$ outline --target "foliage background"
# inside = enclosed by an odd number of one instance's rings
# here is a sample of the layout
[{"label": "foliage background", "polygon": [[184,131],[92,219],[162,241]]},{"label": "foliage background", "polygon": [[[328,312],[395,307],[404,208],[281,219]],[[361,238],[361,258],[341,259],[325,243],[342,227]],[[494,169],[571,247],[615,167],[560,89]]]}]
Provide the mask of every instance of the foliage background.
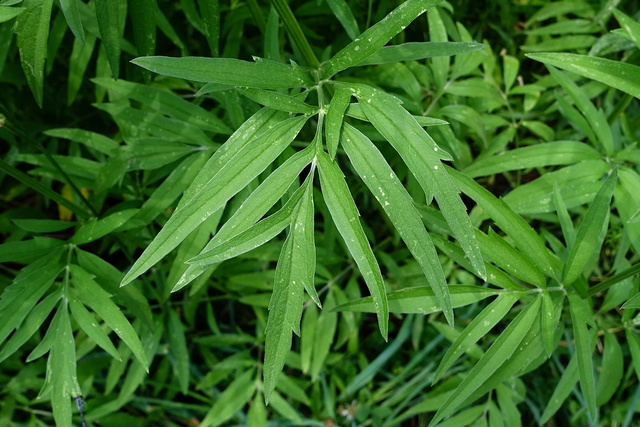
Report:
[{"label": "foliage background", "polygon": [[[0,216],[0,425],[79,425],[76,397],[82,396],[89,425],[424,425],[634,425],[640,394],[640,341],[637,333],[640,188],[638,139],[640,126],[639,11],[633,1],[442,2],[406,25],[390,19],[392,30],[373,29],[390,44],[452,41],[460,45],[440,45],[446,56],[410,58],[398,53],[391,62],[370,58],[371,65],[348,64],[318,91],[315,59],[324,64],[399,5],[400,1],[292,1],[292,17],[285,2],[152,1],[4,0],[0,2],[0,116],[2,212]],[[188,198],[207,162],[236,131],[273,112],[275,118],[260,131],[289,119],[283,133],[299,125],[290,142],[215,213],[180,235],[173,251],[130,284],[120,288],[126,273]],[[280,73],[242,75],[234,62],[227,80],[178,78],[145,55],[222,57],[252,61],[255,56],[287,64],[295,60],[311,83],[301,89],[275,85]],[[453,188],[433,193],[401,152],[403,131],[383,127],[382,113],[395,114],[390,126],[416,116],[443,153]],[[293,185],[265,186],[275,199],[252,221],[242,223],[252,250],[240,253],[224,241],[235,234],[224,226],[268,177],[301,157]],[[359,155],[368,137],[381,153],[371,168],[390,166],[404,188],[391,193],[405,208],[388,211],[367,185]],[[402,231],[419,213],[421,242],[433,241],[450,297],[439,296]],[[362,235],[339,220],[326,187],[340,179],[332,165],[340,167],[361,217]],[[295,300],[268,310],[280,274],[310,275],[321,310],[299,290]],[[218,263],[203,266],[199,277],[181,281],[190,261],[218,234]],[[303,254],[286,272],[285,240],[292,234],[315,252]],[[370,243],[374,258],[358,257],[346,236],[351,232]],[[367,298],[375,288],[377,270],[390,317]],[[281,333],[275,353],[268,350],[269,330]],[[262,236],[252,224],[263,217],[273,218]],[[297,218],[310,225],[311,235],[293,232]],[[455,307],[455,321],[440,310],[443,300]],[[367,106],[367,92],[385,100],[375,108]],[[464,201],[469,217],[455,210],[456,200]],[[284,328],[267,325],[284,316]],[[351,88],[359,90],[355,98],[340,93]],[[240,162],[222,157],[230,169]],[[349,146],[345,134],[361,142]],[[262,105],[286,110],[277,114]],[[283,74],[298,72],[289,64]]]}]

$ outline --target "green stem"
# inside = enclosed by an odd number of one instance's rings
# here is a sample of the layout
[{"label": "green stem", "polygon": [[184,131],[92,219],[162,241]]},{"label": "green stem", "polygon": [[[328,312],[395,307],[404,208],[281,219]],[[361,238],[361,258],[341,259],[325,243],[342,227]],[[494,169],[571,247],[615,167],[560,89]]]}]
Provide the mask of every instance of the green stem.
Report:
[{"label": "green stem", "polygon": [[297,45],[305,60],[309,66],[315,69],[319,68],[320,63],[312,50],[308,41],[292,12],[286,0],[271,0],[274,7],[281,18],[287,31],[296,45]]},{"label": "green stem", "polygon": [[603,281],[597,285],[590,288],[587,295],[592,296],[603,291],[615,284],[619,282],[640,272],[640,262],[617,274],[610,278]]}]

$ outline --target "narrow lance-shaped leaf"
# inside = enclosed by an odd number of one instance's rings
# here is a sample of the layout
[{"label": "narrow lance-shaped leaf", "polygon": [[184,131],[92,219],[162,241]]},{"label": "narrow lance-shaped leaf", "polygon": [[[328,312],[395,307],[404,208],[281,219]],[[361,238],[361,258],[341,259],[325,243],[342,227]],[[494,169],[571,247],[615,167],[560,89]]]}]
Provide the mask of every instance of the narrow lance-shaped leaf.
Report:
[{"label": "narrow lance-shaped leaf", "polygon": [[215,58],[193,57],[174,58],[170,57],[155,56],[153,57],[140,57],[130,61],[134,64],[159,74],[200,82],[209,82],[226,84],[236,86],[270,89],[294,88],[314,85],[310,78],[292,66],[273,61],[256,58],[257,62],[251,62],[229,58]]},{"label": "narrow lance-shaped leaf", "polygon": [[122,340],[128,346],[147,372],[148,372],[148,364],[146,355],[136,332],[116,304],[111,300],[111,296],[105,291],[94,281],[92,276],[82,268],[76,265],[70,265],[74,286],[77,291],[82,302],[93,310]]},{"label": "narrow lance-shaped leaf", "polygon": [[481,277],[486,278],[486,271],[478,243],[464,204],[459,195],[459,191],[450,178],[441,161],[442,157],[440,149],[435,142],[417,122],[410,113],[403,108],[394,97],[365,85],[352,85],[356,96],[359,100],[363,110],[376,129],[387,139],[402,158],[425,191],[427,198],[433,193],[443,214],[455,237],[476,271]]},{"label": "narrow lance-shaped leaf", "polygon": [[574,354],[561,376],[559,381],[541,416],[541,422],[545,423],[559,410],[566,398],[570,395],[579,379],[578,368],[578,363],[576,355]]},{"label": "narrow lance-shaped leaf", "polygon": [[359,63],[378,50],[419,16],[429,9],[442,2],[442,0],[407,0],[395,9],[379,22],[365,31],[358,37],[335,55],[328,62],[324,64],[322,75],[326,79],[341,71]]},{"label": "narrow lance-shaped leaf", "polygon": [[269,316],[267,321],[266,332],[264,370],[264,389],[265,401],[268,403],[277,383],[278,378],[284,365],[285,359],[291,348],[292,333],[300,334],[300,321],[302,313],[303,297],[303,290],[307,283],[313,283],[313,277],[315,273],[315,251],[314,242],[307,239],[307,226],[313,232],[313,223],[309,224],[304,223],[308,218],[307,209],[313,212],[312,201],[312,186],[308,180],[305,186],[305,192],[292,219],[290,232],[283,246],[276,269],[272,295],[269,304]]},{"label": "narrow lance-shaped leaf", "polygon": [[251,88],[238,88],[238,90],[241,94],[258,103],[267,107],[286,112],[307,114],[314,113],[318,108],[306,103],[297,97],[286,95],[276,92],[267,90]]},{"label": "narrow lance-shaped leaf", "polygon": [[157,0],[128,0],[129,10],[129,17],[131,20],[133,31],[134,40],[136,45],[138,55],[143,56],[154,55],[156,44],[156,22]]},{"label": "narrow lance-shaped leaf", "polygon": [[57,425],[71,425],[71,397],[82,395],[77,381],[75,344],[70,323],[66,302],[60,304],[58,310],[61,314],[55,333],[55,339],[52,345],[49,359],[47,365],[47,377],[51,379],[53,386],[51,401],[55,420]]},{"label": "narrow lance-shaped leaf", "polygon": [[548,252],[542,239],[524,219],[518,215],[503,201],[496,197],[483,187],[462,173],[452,168],[447,168],[450,176],[458,188],[475,201],[498,226],[509,236],[519,249],[521,253],[527,256],[548,275],[554,276],[555,270]]},{"label": "narrow lance-shaped leaf", "polygon": [[475,365],[456,389],[439,409],[428,426],[433,426],[450,414],[490,378],[514,353],[529,331],[539,312],[541,298],[539,297],[531,302],[509,325],[496,340],[485,354]]},{"label": "narrow lance-shaped leaf", "polygon": [[43,98],[44,69],[47,53],[47,41],[49,33],[51,12],[52,8],[53,0],[25,0],[22,5],[26,10],[17,17],[13,30],[17,35],[17,44],[20,55],[20,59],[27,82],[38,105],[42,108]]},{"label": "narrow lance-shaped leaf", "polygon": [[85,44],[85,37],[80,14],[78,6],[78,0],[60,0],[60,6],[62,10],[66,20],[69,27],[80,44],[83,45]]},{"label": "narrow lance-shaped leaf", "polygon": [[222,425],[226,421],[232,418],[234,414],[242,408],[249,400],[255,391],[256,385],[254,377],[255,373],[253,369],[248,369],[234,380],[220,395],[210,409],[200,425],[202,427]]},{"label": "narrow lance-shaped leaf", "polygon": [[36,305],[30,312],[16,331],[2,348],[0,352],[0,363],[10,356],[32,337],[36,331],[38,331],[49,315],[54,307],[63,294],[59,291],[50,294]]},{"label": "narrow lance-shaped leaf", "polygon": [[318,156],[319,175],[323,196],[335,225],[343,238],[365,281],[372,296],[382,336],[387,340],[388,332],[388,303],[384,283],[378,263],[370,246],[359,219],[359,213],[340,168],[322,151]]},{"label": "narrow lance-shaped leaf", "polygon": [[0,343],[4,341],[10,333],[21,325],[24,319],[51,286],[62,269],[62,265],[58,264],[59,255],[46,256],[26,267],[17,275],[12,284],[6,287],[0,297]]},{"label": "narrow lance-shaped leaf", "polygon": [[[309,146],[308,148],[297,153],[288,159],[262,182],[249,196],[236,211],[230,219],[226,221],[201,252],[202,253],[209,251],[236,236],[254,224],[280,199],[296,180],[304,167],[310,163],[314,154],[314,146]],[[172,290],[174,292],[180,289],[196,278],[206,270],[207,266],[190,265]]]},{"label": "narrow lance-shaped leaf", "polygon": [[362,179],[387,214],[412,254],[419,263],[433,290],[449,324],[453,324],[453,314],[446,281],[437,253],[411,197],[386,161],[384,157],[369,139],[353,127],[345,123],[342,135],[342,144],[351,162]]},{"label": "narrow lance-shaped leaf", "polygon": [[298,188],[296,191],[280,210],[250,227],[228,240],[224,241],[216,240],[218,244],[194,257],[188,260],[189,264],[198,266],[214,264],[237,256],[247,252],[267,242],[276,236],[290,224],[292,216],[297,208],[298,204],[306,190],[306,186]]},{"label": "narrow lance-shaped leaf", "polygon": [[326,117],[324,122],[327,150],[331,159],[335,158],[338,146],[345,112],[349,106],[351,96],[351,92],[342,85],[334,85],[334,94],[330,102],[326,113]]},{"label": "narrow lance-shaped leaf", "polygon": [[590,56],[567,53],[538,53],[536,54],[526,54],[529,58],[564,69],[605,84],[625,92],[640,99],[640,67],[622,62]]},{"label": "narrow lance-shaped leaf", "polygon": [[614,169],[609,175],[598,192],[593,202],[587,211],[576,235],[575,241],[571,248],[565,267],[563,283],[569,285],[576,281],[582,274],[589,260],[599,252],[604,239],[604,230],[607,225],[610,211],[610,205],[617,177],[617,169]]},{"label": "narrow lance-shaped leaf", "polygon": [[581,387],[586,402],[587,408],[592,419],[596,419],[596,395],[595,374],[593,370],[593,346],[591,337],[587,325],[589,324],[593,325],[593,313],[589,306],[588,301],[584,300],[576,292],[570,292],[568,295],[570,312],[573,325],[573,330],[575,342],[575,348],[578,364],[578,369]]},{"label": "narrow lance-shaped leaf", "polygon": [[96,321],[92,314],[71,294],[69,297],[69,305],[72,314],[77,323],[84,332],[97,344],[116,360],[121,360],[120,356],[108,336]]},{"label": "narrow lance-shaped leaf", "polygon": [[449,56],[471,52],[483,49],[487,46],[481,43],[465,42],[417,42],[415,43],[405,43],[397,45],[383,47],[356,65],[359,66],[390,63],[401,61],[419,60],[432,57]]},{"label": "narrow lance-shaped leaf", "polygon": [[193,196],[189,202],[177,209],[167,223],[124,277],[121,285],[125,285],[147,270],[178,245],[192,231],[212,214],[223,206],[234,195],[243,188],[272,163],[277,157],[296,136],[306,121],[308,117],[295,117],[282,122],[252,141],[246,145],[215,174],[204,188]]},{"label": "narrow lance-shaped leaf", "polygon": [[519,297],[517,293],[501,293],[498,297],[481,312],[464,330],[453,343],[445,355],[442,359],[434,376],[433,383],[437,382],[442,376],[465,351],[483,337],[488,334],[495,325],[508,313]]},{"label": "narrow lance-shaped leaf", "polygon": [[[442,311],[431,287],[426,285],[413,287],[390,292],[387,295],[389,310],[390,313],[414,313],[423,315]],[[465,285],[458,285],[450,288],[450,294],[451,304],[453,308],[461,307],[475,303],[489,297],[500,294],[503,291],[479,286]],[[363,297],[341,305],[335,308],[335,311],[349,311],[375,313],[376,309],[372,297]]]},{"label": "narrow lance-shaped leaf", "polygon": [[120,66],[120,52],[119,5],[117,1],[109,0],[95,0],[96,12],[96,16],[102,42],[103,42],[113,77],[118,79]]}]

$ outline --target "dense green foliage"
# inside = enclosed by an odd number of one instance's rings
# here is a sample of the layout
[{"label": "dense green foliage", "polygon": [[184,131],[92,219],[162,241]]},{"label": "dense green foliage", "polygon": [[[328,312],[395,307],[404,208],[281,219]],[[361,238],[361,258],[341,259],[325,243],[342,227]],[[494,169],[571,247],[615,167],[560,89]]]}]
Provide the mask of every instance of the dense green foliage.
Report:
[{"label": "dense green foliage", "polygon": [[585,0],[488,2],[421,0],[367,2],[351,0],[292,1],[146,0],[0,0],[0,292],[0,425],[79,425],[83,414],[88,425],[229,425],[396,426],[632,425],[640,406],[640,148],[640,10],[634,2]]}]

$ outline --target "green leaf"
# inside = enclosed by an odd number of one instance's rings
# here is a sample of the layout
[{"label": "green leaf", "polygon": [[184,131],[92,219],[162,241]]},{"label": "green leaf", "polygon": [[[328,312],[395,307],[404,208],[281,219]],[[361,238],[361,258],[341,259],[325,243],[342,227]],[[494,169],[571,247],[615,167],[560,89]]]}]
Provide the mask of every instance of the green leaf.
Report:
[{"label": "green leaf", "polygon": [[510,310],[514,303],[518,301],[519,295],[515,293],[502,293],[478,315],[474,319],[464,330],[453,343],[442,359],[434,376],[433,383],[437,382],[443,375],[455,362],[460,356],[483,337],[488,334],[491,330]]},{"label": "green leaf", "polygon": [[182,323],[175,310],[170,310],[168,316],[169,352],[172,358],[172,363],[174,367],[174,371],[182,394],[186,395],[189,389],[190,365],[189,355],[184,325]]},{"label": "green leaf", "polygon": [[108,78],[95,78],[90,80],[96,84],[109,90],[115,96],[131,99],[135,100],[148,106],[159,112],[175,119],[195,126],[203,130],[228,135],[232,133],[231,129],[221,120],[214,114],[197,105],[187,101],[181,97],[165,90],[141,84],[130,82],[123,80],[115,80]]},{"label": "green leaf", "polygon": [[502,201],[464,174],[451,168],[446,168],[450,176],[458,188],[477,203],[480,208],[508,235],[522,253],[528,257],[547,275],[554,276],[554,269],[548,252],[541,238],[525,220],[511,209]]},{"label": "green leaf", "polygon": [[335,158],[340,138],[344,116],[345,113],[349,105],[351,97],[351,92],[341,85],[334,85],[334,94],[328,106],[324,123],[325,129],[325,134],[327,150],[331,159]]},{"label": "green leaf", "polygon": [[433,426],[450,414],[457,408],[492,376],[500,366],[512,356],[529,331],[539,312],[541,298],[537,297],[529,304],[516,317],[496,340],[485,354],[475,365],[445,403],[440,407],[429,425]]},{"label": "green leaf", "polygon": [[500,268],[527,283],[539,287],[545,287],[546,283],[545,277],[538,267],[524,255],[511,246],[506,240],[489,228],[488,235],[479,230],[476,230],[476,237],[481,245],[483,256]]},{"label": "green leaf", "polygon": [[27,9],[24,7],[18,7],[0,6],[0,23],[6,22],[18,16],[23,13]]},{"label": "green leaf", "polygon": [[50,294],[36,305],[29,313],[22,323],[4,346],[0,352],[0,362],[5,360],[14,353],[33,336],[34,333],[39,330],[51,312],[53,308],[61,298],[62,292],[55,292]]},{"label": "green leaf", "polygon": [[570,250],[565,267],[563,278],[563,283],[569,285],[576,281],[583,273],[586,266],[590,259],[599,254],[604,238],[604,231],[607,228],[611,201],[617,177],[617,169],[613,169],[599,190],[593,202],[589,207],[578,229],[575,241]]},{"label": "green leaf", "polygon": [[268,89],[278,89],[310,86],[314,83],[296,67],[260,58],[254,58],[256,62],[251,62],[228,58],[214,58],[192,57],[175,58],[158,56],[140,57],[130,61],[134,64],[159,74],[200,82],[211,82],[239,86]]},{"label": "green leaf", "polygon": [[455,237],[474,267],[475,271],[482,277],[487,277],[484,264],[471,222],[467,214],[466,208],[459,195],[459,191],[452,181],[440,160],[442,151],[428,134],[406,110],[399,105],[396,98],[365,85],[357,85],[352,89],[366,115],[375,127],[391,144],[400,155],[427,195],[427,201],[434,194],[440,208]]},{"label": "green leaf", "polygon": [[118,307],[111,300],[111,296],[105,291],[94,281],[92,276],[79,266],[71,264],[70,268],[75,289],[77,290],[81,301],[95,312],[125,343],[131,350],[143,367],[148,373],[148,363],[144,350],[136,332]]},{"label": "green leaf", "polygon": [[386,213],[414,257],[419,264],[429,283],[448,322],[453,324],[453,312],[450,301],[446,280],[435,248],[414,205],[411,197],[386,161],[384,157],[369,139],[353,127],[345,123],[342,135],[342,145],[350,160],[357,172]]},{"label": "green leaf", "polygon": [[575,342],[575,349],[578,362],[578,369],[581,387],[588,411],[592,419],[595,419],[597,415],[596,402],[596,395],[595,374],[593,370],[593,343],[587,325],[589,324],[594,325],[593,318],[593,313],[587,300],[582,299],[579,295],[571,291],[568,295],[570,313],[573,325],[573,331]]},{"label": "green leaf", "polygon": [[427,58],[446,56],[451,56],[471,52],[483,49],[487,46],[481,43],[463,42],[415,42],[413,43],[405,43],[397,45],[383,47],[356,65],[359,66],[381,64],[396,62],[400,61],[419,60]]},{"label": "green leaf", "polygon": [[313,381],[317,381],[322,370],[325,365],[327,356],[335,342],[335,337],[338,321],[338,314],[330,310],[335,306],[335,298],[333,292],[330,292],[325,300],[325,309],[319,314],[315,327],[312,352],[312,358],[309,372]]},{"label": "green leaf", "polygon": [[601,368],[598,378],[596,392],[596,405],[600,407],[608,403],[620,386],[624,370],[624,363],[622,349],[614,334],[605,331],[604,340],[604,349]]},{"label": "green leaf", "polygon": [[307,190],[309,185],[307,181],[307,184],[299,187],[280,210],[231,238],[227,240],[215,239],[218,244],[206,248],[198,255],[188,260],[188,264],[199,266],[215,264],[247,252],[260,246],[272,239],[289,225],[295,212],[298,208],[298,204]]},{"label": "green leaf", "polygon": [[516,212],[522,214],[533,214],[545,212],[553,212],[555,208],[553,201],[554,186],[558,186],[568,209],[591,202],[600,188],[599,180],[605,174],[609,172],[611,166],[604,159],[598,160],[588,160],[553,171],[548,172],[533,181],[520,185],[507,194],[503,199],[508,206]]},{"label": "green leaf", "polygon": [[[290,232],[282,248],[276,269],[272,295],[269,304],[269,316],[267,321],[266,332],[264,368],[264,399],[268,403],[277,383],[278,378],[284,366],[285,359],[291,348],[292,332],[300,336],[300,320],[302,315],[303,295],[303,289],[314,286],[315,264],[315,246],[312,235],[314,229],[313,222],[313,211],[312,186],[308,183],[305,187],[305,192],[292,219]],[[313,178],[313,172],[310,176],[309,183]]]},{"label": "green leaf", "polygon": [[404,2],[379,22],[365,31],[357,38],[333,56],[329,61],[324,64],[321,75],[323,79],[327,79],[339,72],[360,63],[382,47],[397,34],[401,31],[419,16],[442,1],[443,0],[409,0]]},{"label": "green leaf", "polygon": [[[402,289],[397,291],[389,292],[387,296],[389,303],[389,311],[393,313],[410,313],[427,314],[439,312],[441,309],[431,287],[426,286],[415,287]],[[478,286],[464,285],[456,285],[449,288],[452,308],[455,308],[475,303],[491,296],[500,294],[502,291]],[[371,297],[364,297],[339,306],[334,309],[336,311],[377,312]]]},{"label": "green leaf", "polygon": [[627,93],[637,98],[640,98],[640,67],[622,62],[601,58],[583,55],[564,53],[538,53],[534,54],[526,54],[529,58],[581,75],[590,79],[598,81]]},{"label": "green leaf", "polygon": [[[280,199],[291,186],[305,167],[312,161],[314,153],[314,146],[309,147],[295,154],[288,159],[277,169],[266,178],[246,199],[229,220],[227,220],[201,252],[203,254],[228,241],[253,225],[266,214],[269,209]],[[175,292],[185,286],[196,278],[206,270],[207,266],[190,265],[171,291]]]},{"label": "green leaf", "polygon": [[541,293],[542,297],[541,312],[540,314],[541,318],[542,337],[547,357],[551,355],[554,349],[555,339],[555,332],[560,320],[564,298],[564,293],[555,292],[553,298],[548,290]]},{"label": "green leaf", "polygon": [[[194,229],[208,217],[223,206],[234,195],[243,188],[272,163],[296,136],[306,121],[308,117],[295,117],[283,121],[251,141],[242,148],[236,155],[220,168],[216,174],[207,182],[207,186],[189,198],[187,202],[178,207],[173,215],[125,276],[121,285],[126,285],[138,276],[146,271],[173,249]],[[189,196],[185,193],[185,199]]]},{"label": "green leaf", "polygon": [[345,30],[347,34],[352,40],[356,38],[360,33],[357,22],[351,10],[345,0],[327,0],[327,4],[330,8],[333,13],[339,21]]},{"label": "green leaf", "polygon": [[[423,116],[418,116],[414,115],[413,118],[422,126],[441,126],[450,124],[447,121],[435,118]],[[348,107],[346,113],[348,116],[362,120],[368,121],[368,119],[359,103],[351,103]],[[440,149],[440,159],[445,160],[453,160],[450,154],[446,153],[444,150]],[[335,85],[336,88],[341,85]]]},{"label": "green leaf", "polygon": [[574,226],[559,189],[559,185],[555,184],[554,187],[554,207],[558,216],[564,238],[567,248],[571,248],[574,244],[576,235]]},{"label": "green leaf", "polygon": [[13,30],[17,35],[17,44],[20,54],[20,59],[27,82],[38,105],[42,108],[43,98],[44,67],[47,54],[47,44],[53,0],[26,0],[21,4],[26,10],[17,16]]},{"label": "green leaf", "polygon": [[254,377],[255,373],[253,369],[249,369],[237,377],[220,395],[210,409],[200,425],[201,427],[216,426],[222,425],[226,421],[232,418],[236,412],[242,408],[249,400],[254,393],[256,389]]},{"label": "green leaf", "polygon": [[68,221],[41,219],[13,219],[12,222],[21,229],[27,231],[35,233],[53,233],[68,229],[74,226],[76,222]]},{"label": "green leaf", "polygon": [[590,159],[601,159],[600,153],[589,145],[573,141],[558,141],[554,142],[537,144],[530,146],[506,151],[499,154],[478,160],[462,171],[471,178],[501,173],[507,171],[557,165],[567,165]]},{"label": "green leaf", "polygon": [[121,145],[114,140],[102,134],[81,129],[71,128],[56,128],[54,129],[49,129],[43,132],[45,135],[53,137],[62,138],[81,143],[90,148],[105,154],[110,155]]},{"label": "green leaf", "polygon": [[121,360],[121,358],[108,336],[96,321],[93,315],[73,296],[69,296],[69,307],[74,318],[82,330],[99,346],[112,356],[115,360]]},{"label": "green leaf", "polygon": [[547,67],[554,78],[565,90],[569,95],[578,109],[582,112],[595,136],[594,144],[600,145],[605,153],[610,156],[613,154],[614,147],[613,136],[605,114],[602,110],[596,108],[582,89],[564,73],[549,65]]},{"label": "green leaf", "polygon": [[579,379],[578,366],[578,359],[576,355],[574,355],[565,369],[545,408],[541,417],[541,422],[545,423],[552,418],[555,413],[561,408],[563,403],[571,393]]},{"label": "green leaf", "polygon": [[359,213],[340,168],[322,151],[317,158],[319,169],[320,181],[324,199],[333,220],[340,234],[343,238],[367,285],[371,294],[381,333],[386,341],[388,334],[388,305],[384,283],[379,267],[360,222]]},{"label": "green leaf", "polygon": [[77,0],[60,0],[60,6],[62,10],[68,25],[75,37],[81,45],[85,45],[85,38],[84,31],[78,6]]},{"label": "green leaf", "polygon": [[143,56],[153,55],[155,51],[156,41],[156,28],[157,0],[128,0],[129,10],[128,16],[131,20],[133,35],[138,55]]},{"label": "green leaf", "polygon": [[138,212],[138,209],[127,209],[122,211],[111,214],[99,220],[94,218],[86,224],[75,234],[71,240],[72,243],[79,245],[88,243],[94,241],[111,233],[125,223]]},{"label": "green leaf", "polygon": [[39,300],[51,286],[60,272],[62,267],[58,262],[59,254],[54,252],[54,254],[42,258],[22,269],[11,284],[5,288],[0,298],[0,343],[4,341],[12,331],[20,326],[25,318],[34,307]]},{"label": "green leaf", "polygon": [[105,49],[113,78],[118,78],[120,66],[120,52],[119,5],[117,1],[107,0],[95,0],[96,14],[97,21],[100,32],[100,37]]},{"label": "green leaf", "polygon": [[203,24],[204,34],[205,35],[213,57],[219,56],[220,23],[220,16],[221,16],[219,0],[198,0],[198,4]]},{"label": "green leaf", "polygon": [[316,112],[317,108],[304,102],[296,97],[262,89],[246,88],[238,88],[238,90],[241,94],[258,103],[267,107],[286,112],[308,114]]},{"label": "green leaf", "polygon": [[618,9],[613,9],[612,11],[614,15],[622,27],[627,33],[631,39],[636,45],[640,49],[640,23],[636,22],[630,17],[622,12]]},{"label": "green leaf", "polygon": [[69,73],[67,91],[67,105],[73,104],[78,94],[84,80],[84,76],[89,62],[93,53],[96,40],[95,36],[89,33],[83,46],[77,39],[74,40],[72,52],[69,61]]},{"label": "green leaf", "polygon": [[127,125],[137,133],[132,136],[137,136],[142,132],[146,132],[153,136],[174,141],[180,141],[184,143],[206,146],[210,146],[214,144],[208,136],[201,130],[197,127],[188,123],[158,114],[150,110],[140,110],[132,108],[122,104],[108,103],[102,104],[94,104],[95,107],[108,113],[121,124]]},{"label": "green leaf", "polygon": [[55,332],[55,339],[52,344],[47,369],[47,377],[50,378],[53,384],[52,399],[52,406],[55,420],[57,425],[71,425],[71,402],[70,397],[81,396],[81,391],[77,380],[76,367],[76,359],[75,344],[66,303],[61,303],[58,310],[61,314]]}]

